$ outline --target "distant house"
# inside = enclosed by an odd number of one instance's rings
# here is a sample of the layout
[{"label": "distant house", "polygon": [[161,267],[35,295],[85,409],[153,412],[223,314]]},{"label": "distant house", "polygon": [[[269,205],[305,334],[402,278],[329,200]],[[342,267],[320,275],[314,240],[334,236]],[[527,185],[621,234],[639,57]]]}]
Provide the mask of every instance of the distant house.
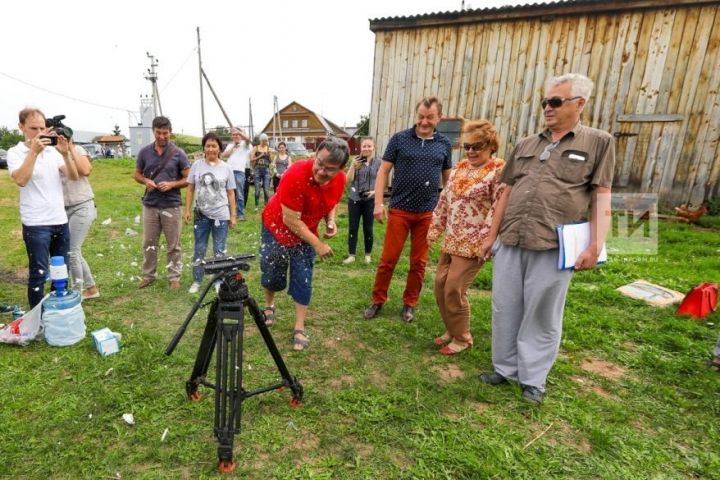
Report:
[{"label": "distant house", "polygon": [[116,156],[124,156],[125,152],[125,144],[127,140],[123,135],[101,135],[95,137],[93,141],[103,146],[104,150],[105,149],[109,148],[115,151]]},{"label": "distant house", "polygon": [[331,135],[345,139],[350,139],[348,133],[336,124],[298,103],[293,101],[279,111],[277,118],[271,118],[261,132],[278,141],[296,141],[304,143],[308,149],[313,150],[319,142]]}]

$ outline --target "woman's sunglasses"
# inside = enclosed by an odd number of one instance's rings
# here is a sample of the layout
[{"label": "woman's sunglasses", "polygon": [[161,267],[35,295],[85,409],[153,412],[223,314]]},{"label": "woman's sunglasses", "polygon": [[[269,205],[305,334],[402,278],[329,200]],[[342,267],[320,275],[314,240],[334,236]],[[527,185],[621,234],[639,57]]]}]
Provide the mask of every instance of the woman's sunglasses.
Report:
[{"label": "woman's sunglasses", "polygon": [[467,143],[463,143],[463,149],[467,151],[471,150],[471,149],[475,151],[481,151],[485,149],[487,144],[480,142],[477,143],[473,143],[471,144]]},{"label": "woman's sunglasses", "polygon": [[558,108],[563,105],[564,102],[568,101],[572,101],[583,97],[579,96],[576,96],[569,98],[557,97],[545,98],[541,100],[541,105],[544,110],[548,105],[552,108]]}]

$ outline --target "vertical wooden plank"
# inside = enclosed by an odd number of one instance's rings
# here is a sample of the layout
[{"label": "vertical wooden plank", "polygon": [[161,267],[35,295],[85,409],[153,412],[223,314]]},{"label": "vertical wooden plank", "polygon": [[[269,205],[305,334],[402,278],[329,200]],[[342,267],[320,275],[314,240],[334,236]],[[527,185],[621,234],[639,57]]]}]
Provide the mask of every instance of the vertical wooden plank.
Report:
[{"label": "vertical wooden plank", "polygon": [[569,24],[572,20],[564,16],[563,18],[557,20],[560,28],[560,36],[558,42],[558,52],[554,68],[555,75],[559,75],[567,73],[567,50],[568,44]]},{"label": "vertical wooden plank", "polygon": [[[585,113],[583,121],[591,125],[596,128],[602,128],[600,117],[600,113],[605,100],[605,95],[607,78],[610,68],[610,64],[612,57],[614,42],[619,24],[619,17],[615,15],[607,18],[606,28],[600,45],[596,45],[597,51],[596,55],[600,57],[599,64],[599,69],[595,77],[591,77],[595,83],[595,97],[592,112],[588,109]],[[606,124],[604,130],[608,130]]]},{"label": "vertical wooden plank", "polygon": [[526,64],[526,74],[524,79],[522,95],[520,100],[521,105],[518,134],[520,138],[524,137],[531,133],[529,119],[532,111],[537,111],[538,106],[534,100],[534,89],[538,75],[537,60],[542,26],[540,20],[534,20],[530,25],[530,36],[528,44],[528,56]]},{"label": "vertical wooden plank", "polygon": [[496,89],[496,72],[499,72],[498,63],[501,56],[500,38],[501,32],[501,26],[498,22],[494,22],[489,25],[490,33],[488,41],[487,58],[487,63],[485,67],[485,75],[483,81],[483,93],[479,109],[475,106],[474,110],[479,117],[491,119],[492,115],[491,110],[494,114],[494,109],[491,105],[493,94]]},{"label": "vertical wooden plank", "polygon": [[708,46],[705,53],[696,98],[698,124],[696,142],[694,142],[694,153],[690,166],[688,176],[688,187],[687,202],[693,205],[700,205],[706,197],[706,188],[712,162],[718,160],[712,156],[716,149],[720,132],[720,59],[720,27],[718,23],[720,14],[716,6],[714,25],[709,37]]},{"label": "vertical wooden plank", "polygon": [[524,109],[526,116],[528,106],[525,100],[527,84],[532,84],[534,76],[534,69],[528,67],[528,59],[532,43],[532,39],[535,22],[528,21],[523,23],[520,29],[520,42],[518,51],[515,62],[517,66],[516,74],[516,78],[513,83],[511,108],[510,115],[510,121],[514,129],[513,136],[519,138],[525,136],[525,121],[521,120]]},{"label": "vertical wooden plank", "polygon": [[539,36],[536,53],[535,68],[536,72],[532,88],[530,103],[530,111],[528,123],[527,133],[532,134],[538,130],[539,118],[542,111],[539,103],[543,95],[544,83],[549,76],[547,72],[548,66],[548,59],[549,49],[547,48],[549,39],[551,34],[552,26],[551,22],[539,21]]},{"label": "vertical wooden plank", "polygon": [[394,95],[393,98],[393,103],[389,129],[392,132],[399,130],[399,125],[404,125],[404,120],[402,117],[403,104],[406,85],[405,81],[406,77],[408,61],[408,44],[409,30],[401,30],[397,32],[397,39],[396,72],[392,82]]},{"label": "vertical wooden plank", "polygon": [[[649,41],[655,17],[655,12],[650,11],[640,13],[642,20],[636,43],[637,47],[634,59],[634,64],[624,108],[624,112],[643,113],[639,106],[639,97],[641,81],[644,75],[647,60]],[[631,124],[630,129],[628,133],[635,134],[627,139],[623,158],[619,159],[623,165],[620,178],[618,180],[620,186],[627,186],[631,176],[631,172],[634,162],[634,158],[642,158],[641,154],[645,150],[642,144],[639,152],[635,151],[638,144],[638,138],[641,132],[641,126]],[[633,178],[637,179],[639,176],[636,169]]]},{"label": "vertical wooden plank", "polygon": [[429,95],[437,95],[442,69],[446,67],[443,64],[443,53],[445,48],[446,38],[446,28],[438,28],[437,47],[435,50],[435,56],[432,80],[428,94]]},{"label": "vertical wooden plank", "polygon": [[448,69],[451,73],[449,80],[449,85],[446,86],[449,98],[446,98],[447,109],[445,114],[449,116],[459,116],[461,108],[460,104],[465,100],[466,90],[460,88],[463,83],[467,84],[467,77],[463,82],[463,76],[470,73],[465,70],[467,60],[468,50],[471,58],[472,56],[472,44],[468,42],[469,25],[460,25],[455,30],[455,39],[454,46],[452,51],[453,65],[452,69]]},{"label": "vertical wooden plank", "polygon": [[573,51],[571,58],[571,62],[569,66],[571,72],[587,74],[579,69],[582,63],[584,50],[583,51],[588,22],[588,15],[583,15],[575,18],[576,22],[575,23],[576,31],[575,31]]},{"label": "vertical wooden plank", "polygon": [[477,25],[473,45],[473,50],[472,61],[469,69],[469,82],[468,91],[469,93],[465,107],[465,111],[461,114],[464,118],[477,119],[479,116],[477,111],[482,97],[487,86],[484,79],[487,66],[490,61],[487,49],[487,45],[489,34],[488,23],[482,23]]},{"label": "vertical wooden plank", "polygon": [[511,46],[510,25],[506,22],[501,22],[500,27],[498,46],[498,54],[493,81],[492,91],[488,107],[488,118],[499,130],[503,138],[507,138],[508,132],[508,126],[502,123],[501,115],[502,107],[498,102],[502,102],[502,96],[501,91],[504,91],[504,83],[507,77],[507,69],[510,56]]},{"label": "vertical wooden plank", "polygon": [[440,81],[437,95],[441,100],[446,109],[451,100],[451,90],[453,79],[453,75],[456,57],[456,46],[458,42],[458,27],[448,27],[446,30],[446,40],[443,52],[443,65],[440,77]]},{"label": "vertical wooden plank", "polygon": [[688,119],[681,128],[679,140],[683,147],[679,151],[679,161],[673,182],[673,191],[670,196],[672,201],[687,202],[690,196],[694,175],[693,165],[695,154],[693,146],[697,141],[702,105],[708,93],[708,81],[709,77],[703,68],[703,64],[708,46],[716,11],[715,7],[706,7],[701,9],[698,19],[690,55],[685,74],[685,81],[681,93],[681,103],[684,107],[682,112]]},{"label": "vertical wooden plank", "polygon": [[383,87],[385,91],[381,112],[382,117],[379,123],[380,134],[385,136],[388,140],[391,133],[389,126],[391,118],[393,97],[393,80],[395,73],[395,68],[397,36],[396,32],[386,32],[388,40],[386,47],[386,57],[388,64],[386,68],[387,75],[383,79]]},{"label": "vertical wooden plank", "polygon": [[580,59],[580,63],[577,70],[579,72],[589,76],[589,67],[593,50],[593,42],[595,37],[595,33],[598,21],[598,17],[594,15],[589,15],[585,29]]},{"label": "vertical wooden plank", "polygon": [[[471,81],[471,77],[474,77],[476,73],[472,68],[476,50],[475,47],[476,36],[479,36],[478,29],[478,25],[469,25],[463,27],[466,31],[466,45],[464,49],[458,51],[458,56],[463,59],[460,63],[459,73],[455,78],[453,88],[454,94],[451,90],[451,96],[457,97],[457,106],[455,111],[457,116],[466,117],[467,105],[472,105],[476,84]],[[456,83],[459,83],[457,89],[454,88]]]},{"label": "vertical wooden plank", "polygon": [[556,76],[560,74],[560,72],[556,67],[560,47],[563,23],[561,19],[556,18],[551,23],[551,33],[549,45],[549,53],[547,57],[547,77]]},{"label": "vertical wooden plank", "polygon": [[435,63],[436,53],[438,49],[438,40],[439,28],[433,28],[429,30],[426,56],[427,61],[426,68],[426,76],[423,85],[423,89],[422,93],[415,103],[422,98],[430,95],[435,69]]},{"label": "vertical wooden plank", "polygon": [[628,32],[630,28],[631,18],[631,14],[622,14],[618,20],[618,30],[615,43],[613,49],[613,54],[604,97],[601,102],[602,104],[602,110],[600,114],[600,124],[603,129],[610,132],[617,130],[616,118],[614,114],[615,109],[615,105],[618,100],[621,74],[625,53],[625,46],[628,40]]},{"label": "vertical wooden plank", "polygon": [[373,82],[372,86],[369,133],[379,141],[379,133],[378,126],[380,106],[382,100],[381,93],[381,79],[383,75],[383,69],[386,64],[384,49],[386,43],[385,32],[378,32],[375,37],[374,65],[373,68]]},{"label": "vertical wooden plank", "polygon": [[416,29],[414,39],[415,48],[413,50],[412,70],[410,83],[411,85],[409,94],[405,102],[411,104],[409,110],[412,112],[413,107],[421,97],[422,82],[425,77],[425,68],[426,62],[424,57],[427,46],[427,33],[426,29]]},{"label": "vertical wooden plank", "polygon": [[517,125],[512,120],[512,114],[515,101],[515,93],[517,88],[518,78],[518,65],[517,60],[523,41],[523,25],[519,24],[513,24],[508,27],[511,32],[512,44],[508,57],[505,61],[507,68],[503,82],[501,79],[501,98],[498,107],[500,109],[501,121],[508,126],[508,137],[511,142],[515,142],[515,138],[517,130]]}]

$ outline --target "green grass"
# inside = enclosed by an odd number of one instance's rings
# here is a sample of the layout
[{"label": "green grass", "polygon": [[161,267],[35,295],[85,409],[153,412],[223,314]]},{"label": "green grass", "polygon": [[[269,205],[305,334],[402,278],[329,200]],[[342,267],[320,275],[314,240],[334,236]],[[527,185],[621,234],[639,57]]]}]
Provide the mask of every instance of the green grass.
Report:
[{"label": "green grass", "polygon": [[[575,274],[568,299],[561,353],[550,375],[545,405],[538,408],[522,403],[517,386],[490,387],[479,384],[475,375],[490,366],[490,265],[480,272],[470,292],[475,347],[454,359],[438,355],[430,340],[443,331],[431,290],[437,247],[433,251],[415,324],[398,321],[407,262],[400,262],[385,310],[377,320],[361,321],[361,312],[369,302],[375,266],[360,262],[343,267],[347,220],[343,209],[339,217],[341,234],[331,242],[336,256],[317,265],[308,325],[312,345],[304,354],[291,353],[292,303],[285,294],[278,297],[278,321],[272,332],[290,369],[303,383],[306,397],[300,410],[289,407],[289,392],[261,394],[244,402],[243,431],[236,438],[237,478],[357,479],[604,478],[720,478],[720,393],[718,373],[706,369],[705,362],[718,335],[718,313],[701,322],[675,316],[673,309],[657,309],[619,295],[615,288],[640,278],[684,292],[701,281],[717,281],[720,270],[720,223],[717,217],[705,217],[701,227],[661,223],[658,257],[613,257],[601,269]],[[104,358],[95,352],[89,338],[72,347],[54,348],[39,340],[24,348],[0,344],[0,379],[5,389],[0,401],[0,478],[211,478],[216,476],[216,443],[212,434],[213,392],[203,389],[203,401],[191,403],[184,396],[184,383],[191,371],[207,310],[200,312],[172,357],[163,351],[192,304],[192,295],[167,290],[165,277],[143,292],[135,289],[141,265],[141,236],[126,236],[126,228],[140,231],[133,218],[140,213],[141,188],[131,180],[131,160],[99,160],[92,177],[100,215],[83,247],[103,296],[84,304],[89,332],[105,326],[123,334],[121,353]],[[0,173],[0,225],[4,234],[0,254],[1,302],[25,302],[26,261],[17,207],[18,190],[4,171]],[[245,385],[251,389],[274,382],[279,378],[254,326],[247,326]],[[259,224],[251,206],[248,219],[229,235],[229,252],[258,252]],[[252,295],[261,300],[257,262],[247,276]],[[192,228],[185,228],[183,238],[185,264],[190,263]],[[379,254],[384,228],[377,224],[375,258]],[[120,416],[133,412],[137,425],[129,427]],[[182,284],[189,287],[190,275],[186,268]]]}]

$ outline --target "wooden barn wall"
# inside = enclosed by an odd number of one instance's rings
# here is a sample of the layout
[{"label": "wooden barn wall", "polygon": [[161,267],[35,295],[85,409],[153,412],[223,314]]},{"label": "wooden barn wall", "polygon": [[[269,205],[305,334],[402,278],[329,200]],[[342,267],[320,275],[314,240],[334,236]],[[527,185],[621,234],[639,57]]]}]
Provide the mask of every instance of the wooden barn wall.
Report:
[{"label": "wooden barn wall", "polygon": [[545,78],[571,72],[583,73],[595,81],[595,89],[582,117],[583,123],[615,134],[616,142],[615,190],[659,193],[662,204],[671,205],[688,202],[696,205],[720,193],[720,6],[704,7],[647,10],[617,14],[557,17],[551,20],[502,21],[455,26],[378,31],[376,35],[370,126],[381,153],[392,133],[413,125],[415,103],[424,96],[437,95],[443,100],[445,116],[459,116],[469,119],[486,118],[493,121],[503,140],[498,156],[506,157],[518,139],[538,131],[544,125],[540,103]]}]

